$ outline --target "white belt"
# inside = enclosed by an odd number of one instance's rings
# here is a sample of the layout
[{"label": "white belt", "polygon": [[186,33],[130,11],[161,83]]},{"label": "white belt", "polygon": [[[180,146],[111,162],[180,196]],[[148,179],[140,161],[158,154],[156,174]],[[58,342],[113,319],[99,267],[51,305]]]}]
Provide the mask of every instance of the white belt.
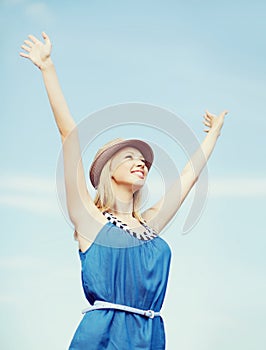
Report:
[{"label": "white belt", "polygon": [[155,312],[152,310],[144,310],[127,306],[125,305],[118,304],[102,301],[96,300],[93,305],[83,310],[82,311],[83,314],[90,311],[100,309],[115,309],[139,314],[145,316],[149,318],[153,318],[156,316],[160,316],[160,312]]}]

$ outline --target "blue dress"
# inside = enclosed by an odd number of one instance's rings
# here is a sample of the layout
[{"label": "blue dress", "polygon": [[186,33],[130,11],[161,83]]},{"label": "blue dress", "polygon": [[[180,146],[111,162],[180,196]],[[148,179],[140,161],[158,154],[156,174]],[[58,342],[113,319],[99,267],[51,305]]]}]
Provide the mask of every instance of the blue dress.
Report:
[{"label": "blue dress", "polygon": [[[82,270],[82,283],[85,295],[91,306],[95,300],[100,300],[129,306],[141,309],[159,311],[162,306],[166,290],[171,257],[171,252],[167,243],[158,236],[147,241],[143,241],[133,236],[111,222],[107,222],[101,229],[92,245],[84,252],[79,251]],[[161,316],[150,318],[137,314],[119,310],[107,309],[95,310],[85,313],[75,333],[68,350],[165,350],[165,334],[163,321]]]}]

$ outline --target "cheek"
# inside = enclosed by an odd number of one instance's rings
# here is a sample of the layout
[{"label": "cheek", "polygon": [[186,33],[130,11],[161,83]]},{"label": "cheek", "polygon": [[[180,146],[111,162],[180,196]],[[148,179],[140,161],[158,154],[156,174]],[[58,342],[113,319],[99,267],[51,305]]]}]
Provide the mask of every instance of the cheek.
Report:
[{"label": "cheek", "polygon": [[125,161],[122,159],[118,157],[113,159],[112,158],[110,169],[111,167],[111,171],[114,172],[119,168],[124,165]]},{"label": "cheek", "polygon": [[129,164],[126,163],[122,164],[121,163],[116,165],[116,169],[114,166],[113,170],[112,175],[117,177],[121,177],[128,176],[130,172],[130,168]]}]

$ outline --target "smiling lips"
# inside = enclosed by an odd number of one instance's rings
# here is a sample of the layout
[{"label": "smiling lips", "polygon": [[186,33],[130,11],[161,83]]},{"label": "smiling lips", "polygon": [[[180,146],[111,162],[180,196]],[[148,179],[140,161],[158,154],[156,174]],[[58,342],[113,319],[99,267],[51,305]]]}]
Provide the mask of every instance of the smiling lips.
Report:
[{"label": "smiling lips", "polygon": [[144,178],[144,172],[140,171],[142,170],[138,170],[136,171],[132,171],[132,173],[136,173],[139,177]]}]

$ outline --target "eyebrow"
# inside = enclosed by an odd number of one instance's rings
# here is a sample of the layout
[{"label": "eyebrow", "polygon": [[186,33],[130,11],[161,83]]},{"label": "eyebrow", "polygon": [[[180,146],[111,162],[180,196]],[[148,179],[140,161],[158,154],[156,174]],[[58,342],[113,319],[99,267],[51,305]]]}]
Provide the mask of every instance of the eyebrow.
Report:
[{"label": "eyebrow", "polygon": [[[127,151],[124,153],[130,153],[134,155],[135,153],[131,151]],[[139,152],[140,157],[143,157],[145,160],[145,157],[140,153]]]}]

